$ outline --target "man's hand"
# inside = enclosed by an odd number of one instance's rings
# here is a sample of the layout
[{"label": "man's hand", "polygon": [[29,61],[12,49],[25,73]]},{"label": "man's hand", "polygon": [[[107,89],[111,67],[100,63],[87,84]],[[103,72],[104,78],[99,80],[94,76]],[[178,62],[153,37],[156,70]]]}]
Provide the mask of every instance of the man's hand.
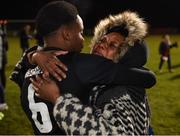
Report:
[{"label": "man's hand", "polygon": [[68,70],[66,66],[59,60],[58,60],[56,56],[63,55],[67,54],[69,52],[65,51],[51,51],[47,52],[43,51],[37,51],[34,53],[33,54],[31,59],[32,63],[36,64],[42,69],[43,73],[43,78],[47,79],[47,81],[49,77],[49,73],[53,76],[59,81],[60,81],[64,78],[66,78],[65,70],[66,71]]},{"label": "man's hand", "polygon": [[31,81],[33,85],[33,87],[35,91],[37,96],[41,98],[51,102],[55,104],[56,100],[60,95],[60,91],[58,87],[55,82],[56,81],[54,81],[50,79],[48,81],[44,79],[40,76],[37,75],[36,78],[32,79],[34,78],[30,78]]}]

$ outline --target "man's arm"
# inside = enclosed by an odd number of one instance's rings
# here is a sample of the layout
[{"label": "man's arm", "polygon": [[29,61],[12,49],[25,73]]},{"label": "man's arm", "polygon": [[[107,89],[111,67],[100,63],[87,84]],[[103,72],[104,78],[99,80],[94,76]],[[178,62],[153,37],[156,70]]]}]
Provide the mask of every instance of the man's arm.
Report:
[{"label": "man's arm", "polygon": [[[80,81],[84,84],[92,85],[107,84],[130,85],[139,86],[143,87],[148,88],[152,87],[156,82],[156,80],[155,76],[152,72],[142,69],[134,68],[130,68],[125,66],[120,63],[116,64],[112,62],[112,61],[96,55],[84,54],[79,54],[77,53],[74,58],[73,60],[74,66],[74,70],[79,78]],[[36,63],[40,66],[43,71],[49,71],[55,78],[59,77],[56,75],[60,75],[60,72],[57,72],[58,67],[62,66],[57,63],[58,59],[54,59],[54,61],[47,61],[47,59],[41,59],[40,61],[40,58],[47,58],[45,54],[41,54],[37,53],[38,55],[33,56],[36,61]],[[40,56],[42,57],[37,57]]]},{"label": "man's arm", "polygon": [[120,63],[114,63],[110,60],[94,55],[81,54],[76,56],[74,60],[75,69],[76,73],[80,80],[83,84],[98,85],[106,84],[123,85],[128,85],[137,86],[145,88],[149,88],[153,86],[156,82],[155,74],[153,72],[143,69],[136,68],[132,68],[125,66]]}]

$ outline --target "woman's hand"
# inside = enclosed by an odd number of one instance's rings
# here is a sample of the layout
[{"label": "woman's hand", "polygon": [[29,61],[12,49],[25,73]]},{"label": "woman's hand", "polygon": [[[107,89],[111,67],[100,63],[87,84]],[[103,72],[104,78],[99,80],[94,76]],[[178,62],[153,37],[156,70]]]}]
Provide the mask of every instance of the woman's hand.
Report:
[{"label": "woman's hand", "polygon": [[31,60],[34,64],[36,64],[42,69],[43,73],[43,79],[44,77],[47,81],[48,80],[49,74],[49,73],[53,76],[59,81],[60,81],[64,78],[66,78],[65,70],[66,71],[68,70],[66,66],[59,60],[58,60],[56,56],[63,55],[67,54],[69,52],[65,51],[47,51],[49,52],[41,51],[35,51],[37,52],[33,53]]},{"label": "woman's hand", "polygon": [[41,98],[51,102],[54,103],[55,103],[57,98],[60,96],[60,91],[57,85],[54,80],[49,79],[48,81],[43,78],[39,75],[37,75],[36,78],[32,79],[34,78],[30,78],[31,81],[33,85],[33,87],[35,91],[37,96]]}]

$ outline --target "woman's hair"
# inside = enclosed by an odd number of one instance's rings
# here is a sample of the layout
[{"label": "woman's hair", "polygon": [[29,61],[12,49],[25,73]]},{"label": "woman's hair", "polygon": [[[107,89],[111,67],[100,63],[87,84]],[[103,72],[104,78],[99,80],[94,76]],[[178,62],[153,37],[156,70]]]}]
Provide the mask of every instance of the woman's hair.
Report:
[{"label": "woman's hair", "polygon": [[125,37],[124,45],[121,48],[118,56],[119,58],[123,56],[127,51],[129,47],[133,46],[136,41],[140,41],[146,36],[147,32],[147,25],[143,19],[144,18],[140,18],[138,14],[136,12],[126,11],[115,15],[111,15],[108,17],[100,21],[96,27],[95,28],[94,32],[94,36],[91,42],[91,48],[100,40],[102,36],[106,35],[108,33],[113,32],[117,32],[121,34],[121,35]]}]

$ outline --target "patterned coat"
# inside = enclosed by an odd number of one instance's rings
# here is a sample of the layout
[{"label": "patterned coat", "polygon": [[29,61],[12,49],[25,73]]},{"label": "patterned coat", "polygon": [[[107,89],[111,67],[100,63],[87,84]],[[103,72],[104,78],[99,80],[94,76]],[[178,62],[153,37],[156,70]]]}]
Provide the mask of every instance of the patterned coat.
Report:
[{"label": "patterned coat", "polygon": [[[106,89],[105,90],[106,86],[102,86],[98,87],[94,87],[92,92],[90,100],[91,106],[85,105],[82,104],[79,99],[75,97],[71,94],[66,94],[61,96],[57,99],[56,104],[54,108],[54,115],[59,127],[63,129],[68,135],[118,135],[116,134],[125,135],[145,135],[148,133],[149,123],[149,110],[145,93],[144,89],[133,87],[118,86],[110,89]],[[116,91],[120,89],[122,91]]]}]

